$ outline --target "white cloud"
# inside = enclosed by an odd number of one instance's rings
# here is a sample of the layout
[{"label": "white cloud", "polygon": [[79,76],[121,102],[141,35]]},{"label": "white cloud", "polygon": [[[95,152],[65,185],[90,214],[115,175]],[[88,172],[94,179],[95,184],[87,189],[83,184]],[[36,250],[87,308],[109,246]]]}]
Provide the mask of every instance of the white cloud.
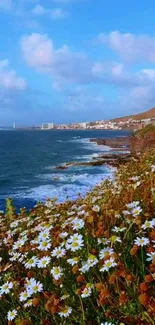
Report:
[{"label": "white cloud", "polygon": [[135,35],[131,33],[124,33],[124,34],[118,31],[112,31],[112,32],[108,34],[102,33],[99,34],[97,38],[98,41],[103,44],[108,45],[108,47],[117,52],[119,56],[126,60],[130,61],[137,60],[137,61],[142,60],[146,60],[150,62],[155,62],[155,37],[153,37],[146,35]]},{"label": "white cloud", "polygon": [[12,8],[12,0],[0,0],[0,9],[9,10]]},{"label": "white cloud", "polygon": [[37,5],[32,9],[32,13],[36,15],[43,15],[47,12],[46,11],[43,6],[39,5]]},{"label": "white cloud", "polygon": [[68,12],[61,8],[47,9],[41,5],[39,4],[35,6],[32,10],[32,14],[35,15],[39,16],[48,15],[49,17],[50,18],[54,20],[62,19],[68,17]]},{"label": "white cloud", "polygon": [[22,90],[26,89],[26,83],[24,79],[18,76],[15,70],[10,70],[9,67],[9,61],[7,60],[1,60],[0,63],[0,88],[4,89],[17,90]]},{"label": "white cloud", "polygon": [[54,77],[58,77],[68,81],[69,82],[76,82],[83,83],[92,81],[95,79],[92,75],[91,68],[92,70],[92,64],[86,54],[79,52],[75,52],[71,51],[69,47],[65,45],[55,50],[52,39],[48,38],[47,34],[38,34],[33,33],[33,34],[23,37],[21,41],[21,47],[23,56],[27,64],[33,67],[38,70],[49,74]]}]

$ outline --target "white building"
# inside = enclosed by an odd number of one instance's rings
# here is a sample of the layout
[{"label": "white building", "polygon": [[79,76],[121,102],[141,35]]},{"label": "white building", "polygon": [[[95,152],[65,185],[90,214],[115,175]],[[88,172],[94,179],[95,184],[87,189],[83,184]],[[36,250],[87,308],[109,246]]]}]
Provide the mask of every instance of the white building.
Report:
[{"label": "white building", "polygon": [[41,129],[44,130],[49,130],[54,128],[54,124],[52,123],[43,123]]},{"label": "white building", "polygon": [[82,128],[86,129],[87,127],[87,122],[83,122],[85,123],[78,123],[78,125]]}]

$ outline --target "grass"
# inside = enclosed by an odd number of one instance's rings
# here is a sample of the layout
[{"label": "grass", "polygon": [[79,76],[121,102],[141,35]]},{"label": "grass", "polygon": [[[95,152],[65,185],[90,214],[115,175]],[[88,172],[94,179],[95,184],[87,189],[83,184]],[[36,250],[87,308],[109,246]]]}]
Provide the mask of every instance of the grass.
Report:
[{"label": "grass", "polygon": [[28,213],[25,209],[21,209],[20,213],[16,214],[11,201],[7,200],[7,214],[1,214],[0,223],[0,254],[1,258],[0,267],[0,324],[35,325],[48,325],[52,324],[73,325],[79,324],[96,325],[104,324],[125,325],[150,325],[155,323],[155,292],[154,288],[155,276],[155,150],[141,156],[138,161],[133,159],[126,165],[120,168],[116,175],[114,183],[108,180],[98,186],[84,198],[73,202],[67,201],[61,204],[51,200],[47,201],[45,205],[39,203]]}]

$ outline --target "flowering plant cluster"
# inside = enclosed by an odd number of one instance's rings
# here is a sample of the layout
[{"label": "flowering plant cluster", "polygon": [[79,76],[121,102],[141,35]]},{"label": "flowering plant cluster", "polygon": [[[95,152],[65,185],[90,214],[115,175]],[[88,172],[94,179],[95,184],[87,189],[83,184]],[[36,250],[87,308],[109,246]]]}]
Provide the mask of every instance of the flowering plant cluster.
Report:
[{"label": "flowering plant cluster", "polygon": [[84,198],[74,202],[68,201],[62,204],[54,200],[48,200],[44,205],[39,203],[29,212],[22,208],[17,215],[9,200],[8,200],[6,213],[1,213],[0,220],[0,324],[17,325],[38,325],[63,324],[74,325],[78,324],[99,325],[150,325],[155,323],[155,182],[155,151],[143,155],[137,160],[133,159],[126,165],[120,168],[115,177],[115,181],[106,181],[97,187]]}]

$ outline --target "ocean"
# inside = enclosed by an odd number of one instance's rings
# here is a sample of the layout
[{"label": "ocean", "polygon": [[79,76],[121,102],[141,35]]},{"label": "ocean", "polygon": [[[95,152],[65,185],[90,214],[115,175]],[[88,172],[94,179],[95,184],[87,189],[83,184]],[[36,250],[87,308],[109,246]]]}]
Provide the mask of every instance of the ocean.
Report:
[{"label": "ocean", "polygon": [[66,162],[77,161],[89,161],[98,155],[108,150],[108,147],[98,145],[89,141],[91,137],[94,138],[124,136],[130,133],[126,131],[82,130],[66,130],[38,131],[20,131],[16,130],[4,131],[0,131],[0,209],[5,210],[5,200],[7,197],[12,198],[18,210],[21,207],[32,208],[36,202],[40,201],[44,202],[48,198],[57,197],[59,201],[63,202],[67,198],[74,200],[78,197],[80,192],[83,197],[93,187],[104,179],[112,176],[112,172],[111,168],[104,166],[89,167],[89,166],[84,167],[82,166],[74,167],[64,170],[56,170],[56,166]]}]

